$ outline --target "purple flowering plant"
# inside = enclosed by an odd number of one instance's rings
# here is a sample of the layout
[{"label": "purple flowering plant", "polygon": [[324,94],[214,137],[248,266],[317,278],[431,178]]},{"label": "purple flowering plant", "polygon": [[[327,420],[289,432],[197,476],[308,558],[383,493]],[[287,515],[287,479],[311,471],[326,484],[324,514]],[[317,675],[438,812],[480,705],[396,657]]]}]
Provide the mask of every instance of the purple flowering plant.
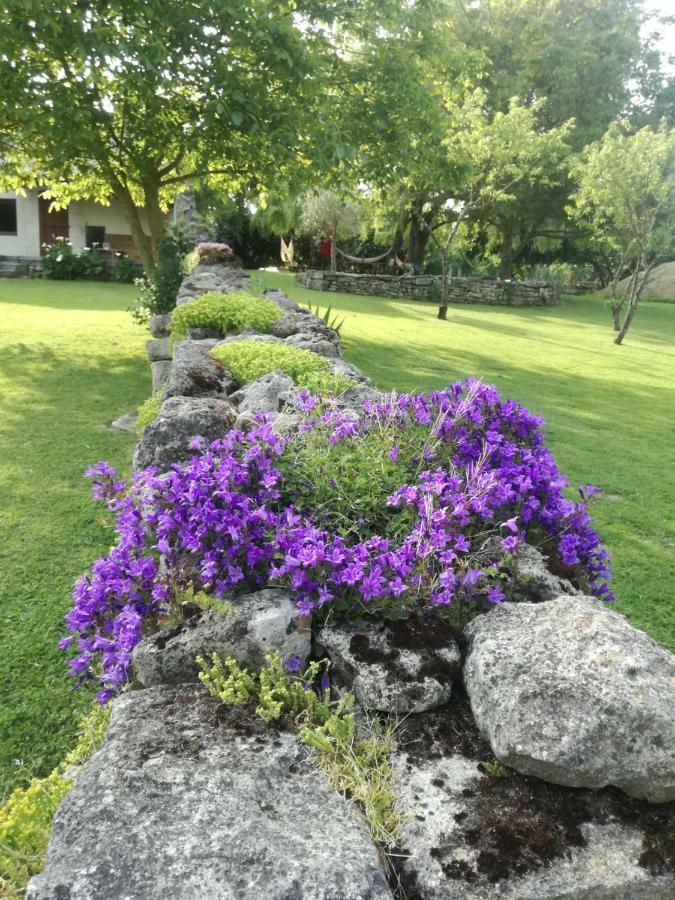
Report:
[{"label": "purple flowering plant", "polygon": [[137,473],[127,488],[108,464],[100,463],[87,473],[94,479],[94,497],[105,501],[116,517],[117,543],[76,585],[63,646],[76,645],[71,671],[79,678],[98,677],[101,703],[108,701],[129,678],[133,647],[192,590],[218,596],[271,584],[290,587],[300,612],[316,619],[374,616],[400,617],[421,609],[448,616],[463,610],[481,611],[508,598],[513,556],[526,539],[557,557],[578,583],[598,597],[611,601],[609,558],[592,526],[585,500],[591,493],[587,485],[578,503],[564,497],[566,483],[543,439],[542,420],[512,400],[502,400],[494,387],[472,380],[426,395],[391,394],[376,402],[366,402],[358,413],[341,409],[337,400],[298,394],[303,416],[297,434],[280,437],[262,415],[251,432],[232,431],[222,440],[206,445],[195,438],[193,459],[161,475],[151,468]]}]

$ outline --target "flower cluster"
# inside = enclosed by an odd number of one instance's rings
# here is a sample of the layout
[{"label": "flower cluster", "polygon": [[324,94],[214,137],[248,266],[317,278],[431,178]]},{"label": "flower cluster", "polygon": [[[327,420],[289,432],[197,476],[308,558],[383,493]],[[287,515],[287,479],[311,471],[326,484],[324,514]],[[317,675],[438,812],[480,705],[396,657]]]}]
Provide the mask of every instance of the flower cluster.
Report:
[{"label": "flower cluster", "polygon": [[568,501],[563,494],[566,483],[544,443],[540,420],[514,401],[502,400],[495,388],[472,381],[425,395],[391,395],[376,403],[367,402],[358,414],[300,392],[303,419],[297,433],[281,438],[262,416],[252,432],[231,431],[225,439],[206,446],[194,440],[195,457],[161,476],[151,468],[137,474],[128,490],[104,462],[90,470],[96,498],[105,500],[117,516],[117,544],[76,585],[65,645],[76,640],[78,653],[70,666],[77,677],[98,675],[102,688],[99,699],[104,703],[127,680],[134,646],[188,591],[197,589],[221,598],[226,592],[274,583],[290,586],[302,614],[356,616],[366,613],[394,616],[425,606],[439,611],[470,605],[482,608],[506,599],[509,583],[509,562],[524,540],[546,546],[597,596],[610,601],[608,559],[582,502]]},{"label": "flower cluster", "polygon": [[197,250],[199,251],[203,250],[208,251],[210,250],[219,251],[226,253],[233,253],[232,247],[225,243],[204,241],[197,244]]}]

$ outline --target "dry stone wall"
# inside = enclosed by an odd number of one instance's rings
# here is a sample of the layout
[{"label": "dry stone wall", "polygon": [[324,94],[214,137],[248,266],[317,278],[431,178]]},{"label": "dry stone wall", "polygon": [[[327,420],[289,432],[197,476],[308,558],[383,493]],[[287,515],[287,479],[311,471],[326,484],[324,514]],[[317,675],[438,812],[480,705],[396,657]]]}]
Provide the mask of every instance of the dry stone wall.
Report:
[{"label": "dry stone wall", "polygon": [[[550,573],[546,558],[535,548],[525,547],[513,568],[514,596],[520,599],[474,620],[463,633],[421,618],[372,625],[365,631],[337,624],[315,636],[286,590],[268,588],[227,598],[233,608],[225,619],[192,603],[180,623],[145,638],[134,650],[136,689],[114,700],[109,732],[101,750],[83,767],[55,817],[45,868],[28,886],[27,900],[452,900],[672,900],[675,805],[675,657],[564,579]],[[221,706],[199,683],[195,656],[232,655],[243,665],[259,666],[266,649],[289,646],[301,660],[325,651],[331,661],[334,691],[351,690],[367,715],[390,715],[398,722],[391,760],[401,827],[397,849],[385,865],[355,805],[330,788],[293,731],[278,730],[242,709]],[[291,433],[299,423],[293,382],[279,371],[242,386],[207,353],[220,338],[187,337],[167,359],[166,318],[154,322],[149,358],[170,388],[156,421],[147,426],[135,454],[135,466],[156,465],[162,471],[190,456],[189,440],[197,435],[214,440],[268,411],[279,429]],[[339,336],[280,292],[267,292],[284,312],[273,335],[228,336],[287,342],[315,350],[355,383],[339,402],[356,409],[377,395],[357,369],[342,359]],[[188,302],[204,290],[235,290],[245,282],[244,272],[200,266],[184,283],[180,300]]]},{"label": "dry stone wall", "polygon": [[[296,280],[305,287],[317,291],[350,293],[363,295],[388,297],[400,299],[425,300],[435,299],[440,295],[441,277],[429,275],[412,276],[408,275],[401,276],[357,274],[319,270],[311,270],[297,274]],[[449,302],[454,303],[472,303],[486,305],[515,306],[549,306],[555,303],[554,288],[547,282],[486,279],[457,277],[449,279]]]}]

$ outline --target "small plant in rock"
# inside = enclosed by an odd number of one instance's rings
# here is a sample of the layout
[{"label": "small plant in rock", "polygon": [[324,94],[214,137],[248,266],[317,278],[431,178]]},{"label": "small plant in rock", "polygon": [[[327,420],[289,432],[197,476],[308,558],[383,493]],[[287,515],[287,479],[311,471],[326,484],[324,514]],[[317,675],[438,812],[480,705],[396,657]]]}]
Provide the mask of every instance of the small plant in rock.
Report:
[{"label": "small plant in rock", "polygon": [[391,760],[393,726],[382,727],[375,723],[359,730],[353,711],[354,699],[348,692],[337,700],[331,700],[326,663],[313,660],[303,672],[298,658],[283,660],[278,651],[268,651],[264,668],[255,674],[241,668],[232,658],[222,660],[214,653],[210,667],[202,657],[196,659],[201,668],[200,679],[210,693],[228,705],[256,705],[255,713],[268,722],[281,722],[292,728],[299,728],[300,740],[315,751],[315,760],[331,786],[358,804],[375,840],[388,849],[394,845],[403,820],[396,810],[395,780]]},{"label": "small plant in rock", "polygon": [[239,333],[248,327],[265,334],[282,313],[278,306],[272,302],[261,297],[257,297],[247,292],[241,291],[224,294],[215,292],[206,293],[194,300],[177,308],[172,317],[171,330],[174,338],[185,338],[189,328],[210,328],[218,330],[222,335],[232,332]]},{"label": "small plant in rock", "polygon": [[311,303],[308,303],[308,308],[313,314],[322,319],[327,327],[332,329],[340,334],[342,326],[344,325],[344,318],[340,319],[338,318],[337,314],[332,315],[332,307],[328,306],[326,310],[322,313],[319,306],[312,307]]},{"label": "small plant in rock", "polygon": [[145,427],[156,419],[159,413],[163,400],[163,396],[162,392],[157,392],[148,398],[138,407],[136,425],[136,431],[139,437],[142,433]]},{"label": "small plant in rock", "polygon": [[212,355],[226,366],[241,383],[245,384],[276,370],[280,370],[291,377],[298,386],[317,394],[322,393],[338,394],[354,386],[353,382],[342,376],[335,375],[326,359],[311,351],[271,341],[241,340],[215,347],[212,351]]}]

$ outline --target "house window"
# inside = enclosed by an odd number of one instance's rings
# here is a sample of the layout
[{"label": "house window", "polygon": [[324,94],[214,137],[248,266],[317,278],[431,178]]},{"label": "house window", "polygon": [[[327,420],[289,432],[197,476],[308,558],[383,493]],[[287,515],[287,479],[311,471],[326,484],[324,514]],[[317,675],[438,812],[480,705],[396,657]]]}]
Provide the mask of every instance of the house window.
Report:
[{"label": "house window", "polygon": [[87,225],[85,229],[85,245],[90,248],[96,245],[100,249],[105,241],[105,227],[101,226],[93,226]]},{"label": "house window", "polygon": [[0,234],[9,235],[17,235],[17,220],[16,199],[10,199],[0,198]]}]

